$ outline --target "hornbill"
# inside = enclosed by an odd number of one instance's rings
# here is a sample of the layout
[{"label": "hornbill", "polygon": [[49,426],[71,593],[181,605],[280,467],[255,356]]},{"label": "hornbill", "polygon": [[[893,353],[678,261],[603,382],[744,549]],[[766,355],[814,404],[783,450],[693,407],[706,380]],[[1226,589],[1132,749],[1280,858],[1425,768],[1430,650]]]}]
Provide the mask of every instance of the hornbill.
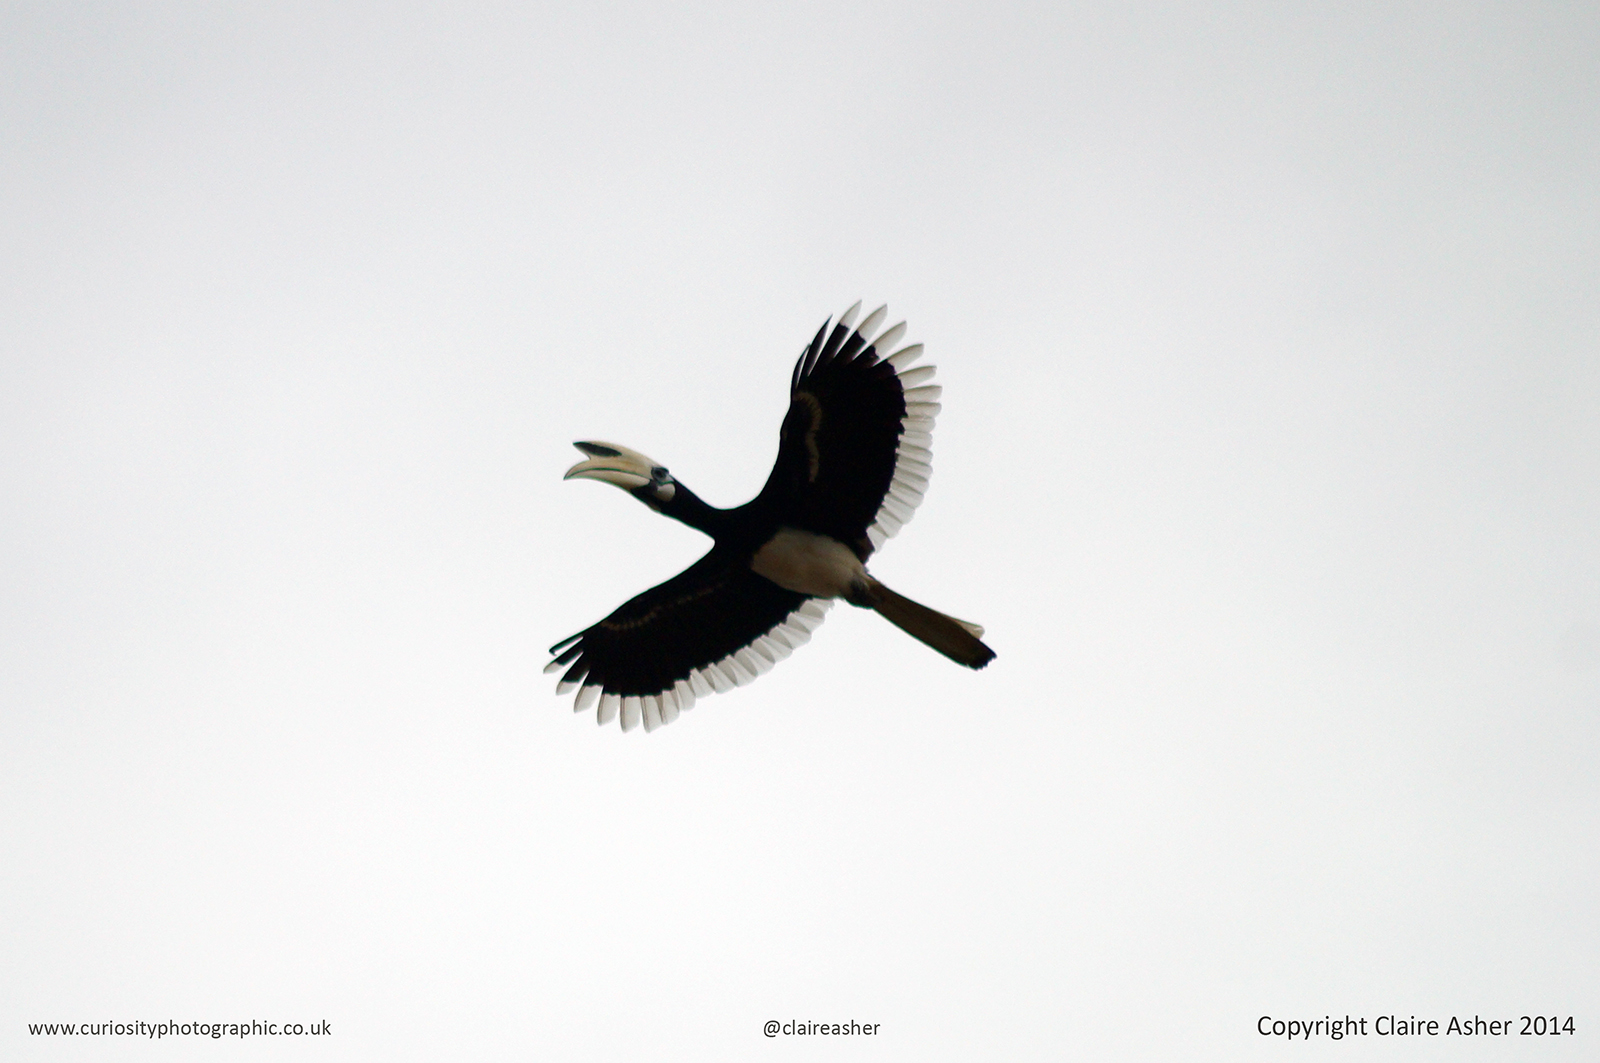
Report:
[{"label": "hornbill", "polygon": [[647,732],[675,719],[698,698],[750,682],[807,640],[836,598],[873,610],[957,663],[979,670],[995,657],[977,625],[955,619],[897,595],[867,573],[863,563],[911,517],[931,476],[931,430],[940,406],[933,366],[911,367],[924,351],[920,342],[891,352],[906,330],[904,321],[878,334],[888,309],[881,306],[853,328],[859,301],[834,323],[826,320],[795,365],[776,463],[763,489],[751,502],[726,510],[709,506],[651,458],[622,446],[597,441],[573,444],[588,457],[568,470],[564,478],[590,478],[616,485],[656,511],[711,536],[713,547],[686,571],[628,601],[603,620],[553,646],[547,672],[565,669],[557,694],[577,689],[576,712],[595,705],[601,726],[619,715],[624,732],[643,722]]}]

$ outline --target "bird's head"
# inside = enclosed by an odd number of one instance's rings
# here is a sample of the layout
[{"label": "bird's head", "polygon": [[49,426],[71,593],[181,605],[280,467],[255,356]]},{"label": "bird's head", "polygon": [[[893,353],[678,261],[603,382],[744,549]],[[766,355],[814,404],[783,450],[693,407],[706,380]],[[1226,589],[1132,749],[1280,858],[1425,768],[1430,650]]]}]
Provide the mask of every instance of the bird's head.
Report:
[{"label": "bird's head", "polygon": [[658,511],[673,499],[678,487],[667,469],[643,454],[615,444],[593,441],[575,442],[574,446],[590,457],[570,468],[563,479],[586,478],[600,480],[619,487]]}]

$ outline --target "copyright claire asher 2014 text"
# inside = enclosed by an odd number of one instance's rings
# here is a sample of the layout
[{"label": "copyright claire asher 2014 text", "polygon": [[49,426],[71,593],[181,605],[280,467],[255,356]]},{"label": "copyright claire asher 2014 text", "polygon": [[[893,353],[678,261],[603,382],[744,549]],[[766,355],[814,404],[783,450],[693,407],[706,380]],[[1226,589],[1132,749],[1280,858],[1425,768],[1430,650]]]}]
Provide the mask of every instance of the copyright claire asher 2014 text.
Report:
[{"label": "copyright claire asher 2014 text", "polygon": [[1553,1015],[1535,1016],[1525,1015],[1513,1018],[1485,1018],[1475,1014],[1471,1017],[1451,1016],[1444,1020],[1422,1019],[1415,1016],[1382,1015],[1375,1018],[1345,1016],[1339,1017],[1325,1016],[1319,1019],[1285,1019],[1264,1015],[1257,1020],[1257,1032],[1263,1036],[1308,1040],[1315,1038],[1340,1039],[1366,1036],[1393,1037],[1426,1036],[1496,1037],[1512,1035],[1531,1036],[1571,1036],[1576,1034],[1575,1018]]}]

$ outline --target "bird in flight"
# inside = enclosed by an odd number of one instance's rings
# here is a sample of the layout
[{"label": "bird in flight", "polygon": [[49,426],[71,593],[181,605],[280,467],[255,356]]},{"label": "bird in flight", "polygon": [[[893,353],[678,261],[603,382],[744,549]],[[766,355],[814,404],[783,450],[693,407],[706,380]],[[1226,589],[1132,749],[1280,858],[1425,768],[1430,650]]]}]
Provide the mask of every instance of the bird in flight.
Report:
[{"label": "bird in flight", "polygon": [[795,364],[776,463],[761,493],[743,506],[723,510],[708,505],[652,458],[604,441],[573,444],[587,456],[564,475],[612,483],[656,511],[711,536],[713,547],[688,569],[626,602],[601,621],[553,646],[547,673],[564,670],[556,693],[576,691],[575,711],[595,707],[601,726],[620,716],[624,732],[643,722],[646,732],[672,721],[700,697],[750,683],[809,639],[835,598],[874,611],[959,664],[979,670],[996,656],[980,639],[983,629],[906,599],[873,578],[864,567],[870,555],[912,517],[931,476],[931,429],[941,408],[932,365],[913,367],[924,351],[921,343],[895,348],[905,333],[904,321],[879,333],[888,309],[880,307],[855,326],[859,301],[834,322],[825,322]]}]

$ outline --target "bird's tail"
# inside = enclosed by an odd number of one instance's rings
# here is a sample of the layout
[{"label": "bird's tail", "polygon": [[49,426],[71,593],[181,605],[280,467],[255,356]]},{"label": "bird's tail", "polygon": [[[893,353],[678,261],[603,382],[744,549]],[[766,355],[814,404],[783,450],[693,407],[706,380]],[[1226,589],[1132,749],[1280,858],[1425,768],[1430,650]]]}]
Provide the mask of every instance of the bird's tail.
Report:
[{"label": "bird's tail", "polygon": [[979,639],[984,630],[981,626],[953,618],[901,596],[868,575],[866,585],[851,603],[872,608],[904,631],[956,662],[974,669],[981,669],[997,655]]}]

